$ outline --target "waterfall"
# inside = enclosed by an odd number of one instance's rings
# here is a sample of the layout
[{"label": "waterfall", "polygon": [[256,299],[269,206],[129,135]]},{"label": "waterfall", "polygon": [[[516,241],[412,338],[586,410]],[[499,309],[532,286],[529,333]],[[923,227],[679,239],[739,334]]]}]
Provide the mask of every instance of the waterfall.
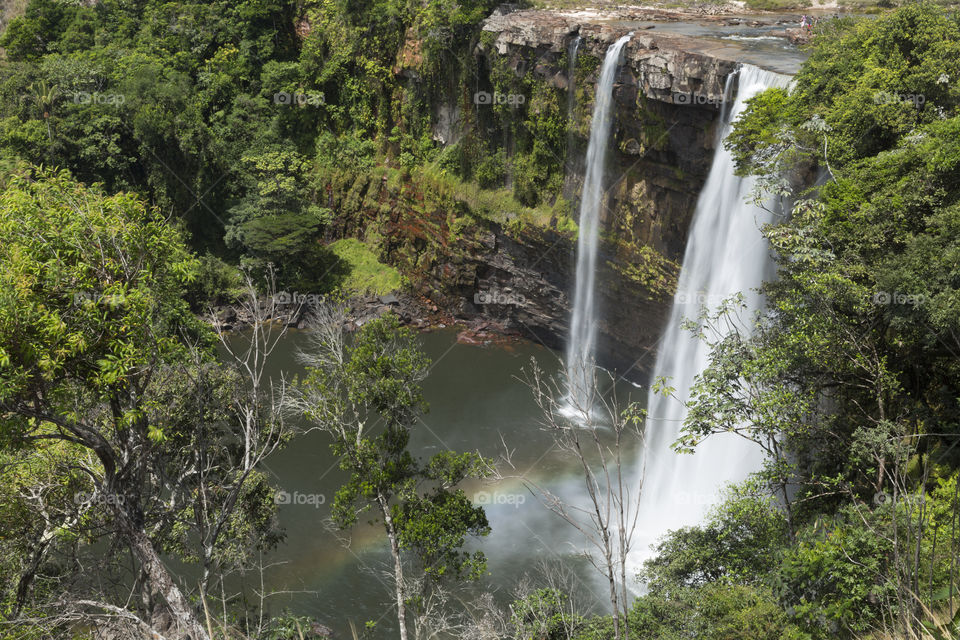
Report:
[{"label": "waterfall", "polygon": [[613,88],[622,48],[633,37],[631,33],[620,38],[607,50],[597,83],[590,135],[586,159],[586,171],[580,207],[575,290],[570,332],[566,358],[566,371],[568,386],[568,408],[576,414],[590,410],[590,398],[592,394],[594,351],[596,342],[595,293],[594,289],[599,237],[599,220],[603,197],[605,164],[612,118]]},{"label": "waterfall", "polygon": [[582,38],[579,34],[568,44],[568,64],[567,77],[568,81],[567,86],[568,96],[568,121],[572,119],[573,112],[573,108],[575,101],[575,75],[578,52]]},{"label": "waterfall", "polygon": [[562,195],[564,199],[570,200],[575,189],[576,180],[577,158],[575,143],[574,109],[576,102],[576,90],[575,75],[579,48],[582,38],[578,34],[568,45],[567,50],[568,61],[567,78],[567,133],[565,162],[564,160],[565,171]]},{"label": "waterfall", "polygon": [[[750,195],[756,181],[734,175],[734,159],[721,143],[744,108],[746,100],[768,87],[786,87],[791,78],[748,65],[740,66],[737,96],[731,107],[727,108],[732,81],[728,78],[719,126],[719,136],[709,175],[699,197],[688,238],[677,290],[665,335],[658,353],[652,380],[665,376],[678,399],[687,400],[693,380],[709,363],[709,348],[680,325],[685,318],[696,319],[703,305],[715,311],[723,300],[738,292],[744,294],[748,319],[763,302],[755,290],[772,271],[772,261],[759,227],[771,221],[769,212],[750,203]],[[718,503],[722,489],[728,483],[741,481],[762,465],[762,451],[758,446],[730,432],[708,437],[693,454],[676,454],[670,447],[679,437],[687,411],[679,400],[652,393],[649,398],[638,538],[630,561],[634,569],[640,569],[643,561],[652,555],[649,547],[668,531],[700,523],[710,507]]]}]

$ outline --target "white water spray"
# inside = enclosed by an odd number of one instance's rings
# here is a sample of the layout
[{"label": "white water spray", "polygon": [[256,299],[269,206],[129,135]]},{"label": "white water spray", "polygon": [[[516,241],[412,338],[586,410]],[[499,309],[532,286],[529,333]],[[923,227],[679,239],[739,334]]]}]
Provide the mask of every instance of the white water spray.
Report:
[{"label": "white water spray", "polygon": [[649,547],[668,531],[701,523],[709,508],[720,501],[722,488],[729,483],[742,481],[762,464],[761,448],[739,436],[728,433],[709,436],[693,454],[676,454],[670,447],[680,436],[686,411],[682,401],[687,401],[693,380],[709,364],[709,348],[680,325],[684,319],[695,319],[704,305],[714,312],[726,297],[742,292],[749,318],[762,302],[756,290],[772,269],[769,249],[759,229],[771,220],[769,212],[749,202],[755,180],[735,176],[733,156],[721,145],[749,98],[770,87],[786,87],[791,78],[744,64],[740,69],[737,98],[728,110],[731,83],[728,78],[721,115],[720,134],[709,175],[698,199],[669,322],[657,356],[653,380],[664,376],[675,390],[675,399],[652,393],[649,399],[642,494],[638,527],[640,531],[630,562],[635,571],[652,555]]},{"label": "white water spray", "polygon": [[578,53],[582,38],[578,34],[568,45],[567,50],[568,59],[567,80],[567,119],[568,125],[566,145],[564,185],[563,186],[563,197],[569,200],[572,196],[576,181],[575,177],[577,165],[577,149],[575,145],[574,118],[574,109],[576,102],[576,70]]},{"label": "white water spray", "polygon": [[599,236],[599,219],[603,196],[605,166],[612,119],[613,89],[622,48],[633,37],[631,33],[620,38],[607,50],[597,84],[586,163],[586,171],[580,209],[576,278],[571,325],[566,357],[566,370],[568,385],[568,406],[575,414],[590,410],[589,403],[592,396],[593,367],[597,328],[595,313],[595,281]]},{"label": "white water spray", "polygon": [[572,120],[574,101],[575,103],[575,77],[578,53],[582,38],[578,34],[569,44],[567,49],[568,59],[567,79],[568,103],[568,120]]}]

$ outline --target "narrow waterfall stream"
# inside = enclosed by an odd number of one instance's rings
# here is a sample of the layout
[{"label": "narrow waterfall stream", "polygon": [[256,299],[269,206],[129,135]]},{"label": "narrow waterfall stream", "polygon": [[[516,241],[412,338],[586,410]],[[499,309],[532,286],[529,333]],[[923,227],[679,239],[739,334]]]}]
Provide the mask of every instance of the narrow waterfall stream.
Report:
[{"label": "narrow waterfall stream", "polygon": [[[680,326],[685,319],[696,319],[703,306],[715,311],[723,300],[739,292],[745,297],[745,319],[760,307],[762,301],[755,290],[772,270],[770,255],[759,228],[771,221],[771,213],[749,202],[755,180],[735,176],[733,156],[721,145],[749,98],[770,87],[786,87],[791,78],[745,64],[739,70],[737,97],[730,108],[728,94],[721,112],[720,134],[708,178],[699,197],[685,251],[677,292],[651,380],[664,376],[675,390],[675,398],[652,394],[649,398],[640,518],[630,565],[639,570],[643,561],[652,556],[649,546],[670,530],[700,523],[711,506],[718,504],[725,484],[742,481],[762,464],[762,453],[759,447],[734,434],[713,435],[697,448],[696,454],[677,454],[670,446],[680,437],[692,382],[709,363],[709,347]],[[731,81],[725,92],[730,94]]]},{"label": "narrow waterfall stream", "polygon": [[574,126],[574,114],[576,102],[576,68],[579,49],[582,39],[578,34],[567,46],[567,127],[566,154],[564,162],[564,172],[563,197],[568,200],[572,198],[575,192],[576,175],[579,164],[578,151]]},{"label": "narrow waterfall stream", "polygon": [[599,222],[604,190],[604,174],[612,120],[613,88],[623,47],[633,36],[632,32],[619,39],[607,50],[597,83],[591,130],[586,159],[586,170],[580,208],[575,288],[570,332],[566,357],[566,374],[568,386],[568,410],[573,416],[589,412],[592,392],[594,355],[597,331],[595,312],[595,279],[599,238]]},{"label": "narrow waterfall stream", "polygon": [[568,80],[567,91],[568,121],[572,120],[574,106],[576,97],[575,84],[575,76],[579,47],[582,40],[581,36],[577,35],[570,43],[567,50],[568,60],[568,67],[567,72]]}]

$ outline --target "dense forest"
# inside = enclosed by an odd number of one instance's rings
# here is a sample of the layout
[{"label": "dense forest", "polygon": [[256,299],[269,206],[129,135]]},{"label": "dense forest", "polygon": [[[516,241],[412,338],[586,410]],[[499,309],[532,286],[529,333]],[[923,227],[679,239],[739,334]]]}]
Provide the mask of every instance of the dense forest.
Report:
[{"label": "dense forest", "polygon": [[[330,630],[301,612],[267,607],[255,588],[237,595],[236,575],[255,575],[265,555],[286,543],[268,459],[321,431],[345,480],[316,518],[343,532],[372,528],[392,559],[381,591],[392,619],[390,638],[802,640],[960,637],[960,14],[929,1],[818,22],[804,63],[787,88],[771,88],[752,99],[723,145],[762,192],[784,204],[764,228],[777,271],[763,286],[764,307],[751,315],[736,295],[687,324],[710,348],[710,365],[695,380],[677,450],[692,451],[712,436],[733,432],[764,449],[764,467],[726,492],[703,523],[668,532],[637,575],[616,576],[610,519],[596,517],[611,601],[586,608],[561,582],[543,579],[505,602],[478,589],[489,568],[480,541],[494,526],[464,485],[503,476],[501,461],[470,451],[440,450],[425,458],[410,445],[428,408],[422,387],[431,369],[414,329],[390,312],[345,335],[345,299],[411,289],[419,254],[397,263],[392,239],[364,229],[363,216],[440,212],[447,224],[435,242],[472,247],[459,234],[483,220],[496,220],[520,238],[530,228],[577,238],[576,198],[566,181],[570,156],[583,151],[598,58],[574,60],[575,88],[550,86],[475,54],[493,41],[480,25],[500,4],[483,0],[195,0],[30,0],[0,34],[0,602],[0,638],[286,639],[320,637]],[[290,290],[324,298],[313,312],[302,376],[275,378],[267,364],[293,312],[275,293]],[[654,297],[670,298],[678,268],[654,249],[643,249],[631,272]],[[612,434],[643,430],[643,404],[614,407]],[[453,143],[437,133],[437,120],[454,95],[464,133]],[[556,428],[572,452],[613,446]],[[523,103],[482,104],[474,96],[486,90],[527,95]],[[249,320],[237,337],[221,321],[228,306]],[[353,637],[376,637],[385,623],[357,619]],[[646,387],[669,396],[670,380],[652,380]],[[593,487],[596,460],[581,457]],[[390,194],[370,204],[374,187]]]}]

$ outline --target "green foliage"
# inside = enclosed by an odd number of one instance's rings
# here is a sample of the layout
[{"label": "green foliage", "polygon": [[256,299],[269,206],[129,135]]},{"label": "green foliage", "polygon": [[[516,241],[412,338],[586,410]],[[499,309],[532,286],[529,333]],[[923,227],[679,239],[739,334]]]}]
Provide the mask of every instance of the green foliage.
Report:
[{"label": "green foliage", "polygon": [[[776,89],[756,98],[746,112],[748,116],[737,124],[729,144],[745,168],[762,158],[764,163],[784,155],[791,161],[787,166],[797,162],[795,154],[801,151],[807,158],[825,152],[833,169],[896,147],[899,141],[935,122],[955,116],[960,99],[960,24],[955,14],[949,14],[929,3],[916,3],[873,20],[843,20],[830,25],[828,32],[817,38],[810,57],[798,73],[789,99]],[[826,128],[826,134],[800,126],[819,116]]]},{"label": "green foliage", "polygon": [[583,625],[583,620],[570,611],[568,595],[557,589],[539,589],[514,602],[511,607],[511,625],[514,630],[514,636],[520,640],[565,640],[571,637],[571,633]]},{"label": "green foliage", "polygon": [[241,161],[248,168],[249,184],[246,197],[230,210],[230,224],[227,228],[226,240],[229,245],[242,247],[250,257],[248,261],[252,267],[261,270],[268,264],[276,265],[279,285],[310,290],[323,286],[325,278],[336,263],[335,257],[321,245],[321,232],[330,219],[330,211],[310,202],[316,201],[308,179],[309,164],[298,153],[287,151],[273,151],[253,156],[244,156]]},{"label": "green foliage", "polygon": [[[634,243],[630,261],[610,261],[608,265],[630,279],[642,285],[650,291],[651,296],[665,298],[675,290],[679,269],[678,265],[649,245]],[[560,230],[566,230],[573,221],[569,217],[560,225]]]},{"label": "green foliage", "polygon": [[372,168],[376,161],[376,145],[372,140],[362,137],[356,132],[338,137],[328,131],[317,137],[316,146],[317,162],[319,166],[330,168],[347,168],[363,170]]},{"label": "green foliage", "polygon": [[[134,382],[143,364],[154,358],[170,358],[182,353],[175,343],[150,338],[176,331],[178,326],[191,323],[181,296],[184,285],[195,277],[198,263],[184,247],[182,235],[130,194],[106,195],[83,188],[63,173],[40,173],[34,181],[14,177],[0,197],[0,234],[4,239],[0,254],[0,292],[0,358],[4,371],[0,388],[0,402],[11,401],[41,381],[76,377],[98,394],[108,394],[114,389]],[[29,422],[6,421],[4,433],[9,437],[28,427]]]},{"label": "green foliage", "polygon": [[[201,264],[186,247],[182,232],[130,193],[111,195],[76,183],[67,172],[37,170],[9,177],[0,198],[0,399],[0,457],[29,460],[12,478],[5,470],[0,493],[21,486],[28,501],[21,500],[22,517],[10,521],[2,543],[28,551],[4,586],[17,579],[16,607],[50,605],[83,570],[97,579],[116,579],[127,553],[104,554],[106,541],[129,548],[146,589],[171,591],[177,588],[157,554],[167,552],[189,562],[200,562],[215,582],[220,570],[245,567],[253,552],[270,549],[282,538],[276,528],[274,494],[263,473],[237,464],[236,409],[243,406],[246,387],[238,373],[215,363],[212,330],[191,313],[184,296]],[[273,430],[265,446],[280,447],[283,443]],[[264,409],[258,405],[245,419],[254,421]],[[0,500],[6,509],[14,495],[3,493]],[[181,609],[177,617],[190,621],[190,613]]]},{"label": "green foliage", "polygon": [[29,60],[36,59],[48,52],[57,48],[57,42],[69,27],[72,31],[70,40],[74,39],[76,30],[75,21],[82,15],[79,7],[52,0],[35,0],[29,2],[23,15],[14,19],[0,38],[0,47],[4,48],[8,57],[12,60]]},{"label": "green foliage", "polygon": [[[65,167],[86,183],[102,182],[106,191],[134,191],[185,223],[194,247],[260,270],[273,261],[281,287],[320,292],[336,287],[343,275],[317,240],[327,234],[329,192],[317,193],[311,179],[312,168],[363,171],[387,163],[413,170],[433,161],[465,179],[477,169],[479,181],[490,188],[504,187],[508,165],[499,140],[481,139],[470,131],[461,143],[443,151],[434,139],[438,108],[463,110],[468,122],[478,116],[468,95],[461,106],[446,104],[455,87],[476,85],[473,47],[481,20],[498,4],[492,0],[410,3],[399,0],[298,4],[289,0],[193,1],[173,5],[155,0],[131,4],[109,0],[92,7],[50,0],[34,0],[4,35],[9,61],[0,67],[0,155],[21,157],[36,164]],[[565,125],[558,109],[558,91],[539,86],[523,139],[541,145],[519,161],[518,196],[527,204],[537,205],[560,185],[562,160],[555,159]]]},{"label": "green foliage", "polygon": [[[957,235],[960,192],[955,177],[960,159],[960,91],[957,87],[960,29],[957,16],[920,2],[872,20],[839,21],[826,36],[818,38],[791,91],[771,90],[753,99],[727,142],[745,173],[760,173],[761,185],[794,201],[793,212],[765,230],[778,262],[778,278],[764,287],[768,306],[757,320],[738,318],[736,301],[693,329],[712,346],[712,363],[696,382],[680,448],[688,448],[714,433],[735,431],[766,448],[771,458],[760,479],[779,491],[795,541],[785,549],[775,572],[761,576],[802,628],[816,638],[850,637],[884,629],[899,637],[929,622],[951,562],[932,541],[956,538],[941,527],[958,509],[942,485],[957,469],[960,368],[956,359],[958,304]],[[819,173],[829,180],[818,189],[783,177]],[[876,506],[877,496],[898,495],[896,503]]]},{"label": "green foliage", "polygon": [[748,585],[756,585],[764,582],[769,572],[779,563],[788,541],[787,522],[781,510],[754,482],[729,488],[726,500],[712,510],[704,524],[671,532],[658,544],[657,555],[646,563],[643,576],[652,594],[669,597],[687,588],[718,583]]},{"label": "green foliage", "polygon": [[476,167],[474,171],[474,176],[478,184],[484,188],[491,188],[499,186],[503,184],[506,178],[506,155],[504,149],[498,149],[497,151],[486,156]]},{"label": "green foliage", "polygon": [[396,269],[380,262],[370,248],[358,239],[346,238],[333,243],[328,247],[338,259],[349,265],[349,271],[340,286],[342,291],[349,294],[360,294],[371,293],[379,295],[383,295],[396,290],[400,288],[403,282],[402,277]]},{"label": "green foliage", "polygon": [[[568,130],[574,124],[568,119],[566,92],[539,80],[531,72],[518,76],[506,58],[498,57],[492,60],[491,80],[494,94],[503,99],[482,108],[492,110],[492,116],[504,133],[504,140],[487,141],[483,146],[484,151],[474,163],[475,176],[482,186],[492,186],[500,170],[500,162],[504,162],[506,172],[511,177],[514,197],[525,206],[534,207],[542,203],[551,203],[562,189],[567,152]],[[508,158],[502,150],[509,139],[511,150]],[[536,58],[532,57],[521,64],[536,64]],[[493,144],[497,151],[487,151]]]},{"label": "green foliage", "polygon": [[[83,512],[75,496],[90,493],[89,481],[74,463],[82,453],[81,448],[64,442],[42,443],[31,451],[0,451],[0,619],[10,619],[18,607],[29,615],[33,611],[30,585],[35,599],[42,600],[54,593],[65,570],[51,566],[31,584],[22,577],[30,574],[32,564],[42,557],[46,549],[81,544],[84,538],[77,536],[77,529],[69,524]],[[35,509],[42,507],[47,516],[46,520],[34,517]],[[35,490],[38,486],[47,488],[41,496]],[[40,630],[26,638],[42,637]]]},{"label": "green foliage", "polygon": [[480,550],[470,553],[462,550],[466,535],[485,536],[491,531],[482,508],[474,506],[463,490],[448,488],[468,477],[477,475],[483,470],[476,454],[460,454],[456,457],[448,451],[436,455],[429,461],[427,471],[422,474],[426,481],[439,483],[439,488],[424,495],[411,496],[395,512],[395,521],[399,534],[399,548],[414,551],[422,564],[424,573],[433,580],[448,578],[473,580],[482,576],[486,569],[486,558]]},{"label": "green foliage", "polygon": [[637,599],[628,621],[632,634],[663,640],[680,640],[686,638],[709,640],[806,640],[810,638],[789,621],[789,617],[778,605],[772,593],[766,588],[716,583],[710,583],[698,588],[686,588],[666,598],[653,594]]},{"label": "green foliage", "polygon": [[[798,76],[794,92],[770,91],[755,99],[728,142],[746,170],[762,172],[772,185],[789,167],[826,168],[833,178],[814,195],[799,193],[792,218],[765,231],[779,257],[779,280],[766,288],[770,310],[748,342],[740,331],[715,343],[715,365],[702,378],[688,425],[691,435],[750,422],[758,439],[785,432],[784,446],[809,482],[832,482],[841,477],[865,498],[880,490],[875,469],[859,467],[846,458],[843,449],[825,443],[851,441],[858,427],[879,426],[895,414],[898,433],[955,433],[960,374],[953,357],[958,303],[955,232],[959,191],[953,176],[960,160],[957,83],[942,80],[956,77],[960,32],[955,19],[926,3],[904,8],[876,20],[841,24],[833,38],[819,38],[813,54]],[[887,100],[888,94],[924,96],[923,104]],[[832,415],[818,417],[824,393],[833,399]],[[925,446],[951,445],[956,438],[933,435]],[[722,387],[730,379],[743,380],[739,387]],[[738,390],[751,390],[749,403]]]},{"label": "green foliage", "polygon": [[957,511],[956,474],[938,481],[931,491],[894,497],[881,495],[870,508],[860,504],[846,504],[836,514],[819,518],[802,529],[777,570],[777,585],[781,599],[793,612],[798,622],[816,638],[851,637],[881,627],[897,601],[897,583],[903,570],[898,559],[917,552],[920,563],[918,573],[928,580],[921,594],[930,607],[936,608],[950,595],[952,549],[937,548],[936,540],[950,548],[952,544],[949,529]]},{"label": "green foliage", "polygon": [[[893,544],[878,534],[875,528],[882,515],[850,506],[827,522],[811,525],[801,532],[795,545],[784,559],[781,571],[783,598],[794,609],[796,617],[819,638],[846,637],[872,629],[881,614],[882,606],[895,596],[893,585],[887,581],[892,561]],[[864,513],[869,520],[863,523]]]},{"label": "green foliage", "polygon": [[478,454],[440,452],[425,462],[416,460],[408,450],[411,429],[418,425],[426,406],[420,385],[429,363],[417,347],[411,329],[401,327],[395,315],[389,314],[364,325],[349,345],[320,347],[315,362],[302,386],[313,400],[307,415],[333,435],[332,449],[349,477],[337,492],[333,504],[333,521],[344,530],[355,525],[360,515],[374,509],[377,514],[370,522],[381,521],[397,557],[413,554],[428,579],[474,579],[484,572],[486,564],[482,552],[469,553],[461,550],[467,536],[486,536],[490,530],[482,507],[473,506],[457,485],[467,478],[484,476],[488,465]]},{"label": "green foliage", "polygon": [[238,302],[244,294],[244,279],[241,272],[218,257],[207,253],[198,258],[199,263],[197,271],[197,277],[189,284],[186,297],[194,310],[201,310],[210,305],[228,304]]}]

